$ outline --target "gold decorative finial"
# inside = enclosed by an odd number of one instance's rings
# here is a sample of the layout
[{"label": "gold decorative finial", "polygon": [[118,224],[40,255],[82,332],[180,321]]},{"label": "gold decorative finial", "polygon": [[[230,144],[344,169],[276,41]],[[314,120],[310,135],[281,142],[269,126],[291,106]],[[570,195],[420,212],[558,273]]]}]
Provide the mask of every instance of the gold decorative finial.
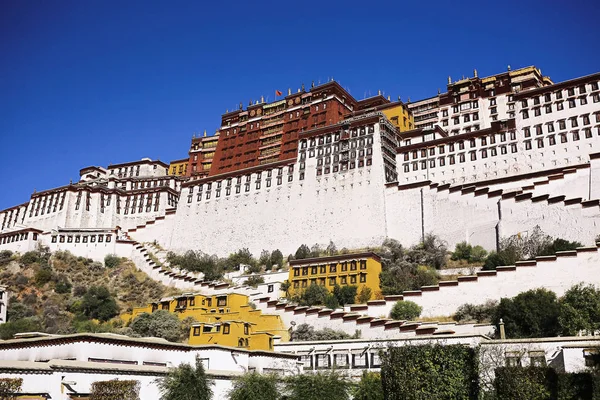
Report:
[{"label": "gold decorative finial", "polygon": [[291,89],[292,88],[288,88],[288,96],[292,94]]},{"label": "gold decorative finial", "polygon": [[378,95],[381,95],[381,90],[378,90]]},{"label": "gold decorative finial", "polygon": [[448,84],[451,84],[452,83],[451,78],[452,77],[448,76]]},{"label": "gold decorative finial", "polygon": [[207,136],[207,132],[205,128],[203,135],[205,138]]},{"label": "gold decorative finial", "polygon": [[387,97],[388,102],[389,101],[391,100],[390,95],[387,96]]},{"label": "gold decorative finial", "polygon": [[263,103],[264,103],[264,96],[261,95],[261,97],[260,102]]},{"label": "gold decorative finial", "polygon": [[477,69],[474,69],[474,77],[477,78],[478,77],[478,73]]}]

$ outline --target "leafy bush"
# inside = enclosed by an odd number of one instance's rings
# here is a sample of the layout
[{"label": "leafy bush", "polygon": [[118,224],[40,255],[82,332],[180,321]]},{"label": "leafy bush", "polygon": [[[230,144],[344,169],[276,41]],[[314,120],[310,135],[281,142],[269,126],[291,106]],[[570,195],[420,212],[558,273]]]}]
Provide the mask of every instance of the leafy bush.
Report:
[{"label": "leafy bush", "polygon": [[381,375],[383,390],[386,395],[386,400],[454,399],[478,399],[478,358],[476,350],[464,345],[449,345],[435,344],[429,345],[389,347],[387,351],[382,354],[382,362]]},{"label": "leafy bush", "polygon": [[300,374],[286,378],[286,388],[289,393],[287,400],[320,400],[324,399],[331,400],[350,400],[350,384],[344,376],[335,372],[325,372],[313,374]]},{"label": "leafy bush", "polygon": [[456,261],[459,260],[464,260],[470,262],[480,262],[484,261],[487,255],[487,251],[483,247],[478,245],[474,247],[464,241],[457,244],[456,243],[455,250],[451,255],[451,259]]},{"label": "leafy bush", "polygon": [[117,315],[119,311],[118,305],[106,287],[102,286],[94,286],[87,291],[83,297],[81,305],[83,314],[87,317],[97,319],[101,321],[106,321]]},{"label": "leafy bush", "polygon": [[37,262],[39,262],[41,257],[40,252],[36,251],[29,251],[24,254],[20,257],[20,261],[22,264],[27,266]]},{"label": "leafy bush", "polygon": [[497,398],[502,399],[537,399],[541,400],[545,399],[556,398],[555,388],[557,379],[556,374],[552,368],[546,367],[533,367],[535,366],[523,367],[501,367],[496,369],[495,373],[496,377],[494,383]]},{"label": "leafy bush", "polygon": [[397,320],[413,320],[418,317],[419,317],[422,311],[422,307],[415,303],[411,301],[406,300],[396,301],[390,313],[390,318]]},{"label": "leafy bush", "polygon": [[104,266],[107,268],[113,268],[117,267],[121,264],[122,260],[121,258],[114,254],[109,254],[105,256],[104,261]]},{"label": "leafy bush", "polygon": [[[144,337],[157,337],[166,339],[166,340],[175,342],[179,341],[182,336],[182,323],[176,315],[166,310],[158,310],[151,314],[143,313],[138,316],[131,322],[130,327],[135,334]],[[189,327],[187,332],[186,339],[189,335]]]},{"label": "leafy bush", "polygon": [[382,385],[381,376],[379,373],[363,371],[360,382],[355,386],[353,393],[353,400],[384,400],[384,394]]},{"label": "leafy bush", "polygon": [[41,267],[36,271],[35,275],[35,278],[34,278],[37,286],[40,287],[44,286],[47,283],[51,281],[53,276],[52,271],[50,267]]},{"label": "leafy bush", "polygon": [[451,256],[451,259],[456,261],[459,260],[468,260],[470,259],[472,250],[472,246],[465,241],[462,242],[458,243],[457,243],[455,247],[455,249]]},{"label": "leafy bush", "polygon": [[348,286],[343,286],[335,285],[333,289],[333,294],[336,298],[338,303],[343,306],[349,304],[354,304],[356,299],[357,291],[357,286],[350,285]]},{"label": "leafy bush", "polygon": [[212,387],[215,383],[207,377],[202,362],[198,356],[196,356],[195,366],[185,363],[181,364],[177,367],[171,368],[164,378],[157,380],[158,387],[161,395],[161,400],[179,400],[183,399],[206,400],[211,400],[213,395]]},{"label": "leafy bush", "polygon": [[372,295],[372,289],[366,286],[363,286],[360,291],[359,291],[357,300],[359,304],[363,304],[367,302],[371,299]]},{"label": "leafy bush", "polygon": [[296,295],[293,300],[298,302],[300,305],[307,306],[321,305],[325,304],[326,299],[330,293],[325,286],[314,284],[310,284],[300,295]]},{"label": "leafy bush", "polygon": [[109,381],[99,381],[92,383],[91,387],[90,400],[139,400],[140,382],[135,380],[113,380]]},{"label": "leafy bush", "polygon": [[249,372],[235,379],[234,379],[232,387],[228,394],[230,400],[275,400],[279,398],[279,392],[277,387],[278,383],[278,379],[276,375],[266,374],[261,374],[254,372]]},{"label": "leafy bush", "polygon": [[379,253],[382,264],[382,271],[380,275],[380,287],[383,295],[389,295],[400,294],[406,290],[414,290],[426,285],[433,285],[437,284],[439,277],[434,267],[442,265],[446,262],[441,260],[442,255],[445,261],[446,254],[446,250],[442,243],[434,236],[428,235],[424,244],[405,250],[398,241],[391,239],[386,239],[383,243]]},{"label": "leafy bush", "polygon": [[559,299],[559,313],[558,320],[561,327],[561,334],[567,336],[573,336],[578,334],[582,331],[589,335],[593,334],[596,330],[600,329],[600,291],[594,285],[588,285],[580,284],[572,287]]},{"label": "leafy bush", "polygon": [[523,338],[556,337],[561,330],[558,324],[559,306],[555,293],[543,288],[523,292],[513,298],[502,298],[493,317],[493,325],[498,326],[501,318],[503,320],[507,337],[514,338]]},{"label": "leafy bush", "polygon": [[0,266],[3,266],[7,264],[11,261],[13,255],[12,251],[8,250],[3,250],[1,251],[0,252]]},{"label": "leafy bush", "polygon": [[265,282],[263,277],[262,276],[254,275],[255,276],[250,276],[244,283],[244,284],[249,286],[256,287],[260,284],[262,284]]},{"label": "leafy bush", "polygon": [[66,294],[71,292],[72,285],[67,276],[63,274],[60,274],[56,276],[55,281],[55,291],[60,294]]},{"label": "leafy bush", "polygon": [[489,322],[491,321],[498,305],[498,302],[490,300],[483,304],[473,304],[467,303],[460,306],[453,317],[454,320],[461,323],[474,321],[478,323]]},{"label": "leafy bush", "polygon": [[13,338],[15,334],[19,333],[28,332],[34,332],[41,331],[42,327],[39,321],[36,317],[28,317],[0,324],[0,339],[7,340]]},{"label": "leafy bush", "polygon": [[325,328],[321,330],[315,330],[313,326],[304,323],[297,326],[297,328],[292,332],[291,339],[293,341],[307,341],[330,340],[339,340],[353,338],[357,338],[360,336],[358,332],[353,335],[350,335],[342,331],[336,331],[329,328]]},{"label": "leafy bush", "polygon": [[0,399],[12,400],[17,398],[12,396],[12,395],[20,391],[22,386],[23,378],[0,378]]}]

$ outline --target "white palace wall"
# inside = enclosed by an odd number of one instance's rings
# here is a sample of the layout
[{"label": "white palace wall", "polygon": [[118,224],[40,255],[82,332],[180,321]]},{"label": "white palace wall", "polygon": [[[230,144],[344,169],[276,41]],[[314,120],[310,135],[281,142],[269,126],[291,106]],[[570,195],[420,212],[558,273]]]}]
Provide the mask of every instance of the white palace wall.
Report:
[{"label": "white palace wall", "polygon": [[[386,236],[383,156],[380,150],[379,125],[375,123],[373,165],[327,175],[316,176],[317,163],[315,158],[306,158],[305,163],[305,180],[299,180],[299,163],[293,163],[293,181],[288,183],[285,172],[281,186],[275,183],[269,188],[265,188],[263,172],[263,187],[257,191],[253,174],[249,192],[216,198],[214,187],[210,200],[206,199],[205,188],[201,202],[197,201],[197,187],[193,193],[191,204],[186,201],[188,188],[183,189],[175,218],[170,248],[181,251],[193,249],[224,255],[246,246],[254,254],[259,254],[264,249],[279,249],[285,254],[293,253],[302,244],[327,246],[330,240],[344,247],[355,248],[380,245]],[[277,173],[274,169],[273,180]]]}]

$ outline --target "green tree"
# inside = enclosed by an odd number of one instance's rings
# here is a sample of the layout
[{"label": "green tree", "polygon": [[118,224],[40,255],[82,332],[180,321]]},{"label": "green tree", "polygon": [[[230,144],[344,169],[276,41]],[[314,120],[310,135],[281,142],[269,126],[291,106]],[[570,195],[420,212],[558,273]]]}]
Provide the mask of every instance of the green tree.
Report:
[{"label": "green tree", "polygon": [[3,324],[0,324],[0,339],[6,340],[11,339],[18,333],[42,331],[42,327],[39,321],[36,317],[29,317],[7,322]]},{"label": "green tree", "polygon": [[311,251],[309,247],[305,244],[302,244],[297,250],[295,253],[294,258],[296,260],[309,258],[311,255]]},{"label": "green tree", "polygon": [[104,263],[105,267],[110,268],[114,268],[120,265],[122,261],[122,259],[121,258],[114,254],[107,254],[104,259]]},{"label": "green tree", "polygon": [[278,249],[277,249],[272,252],[270,257],[272,266],[276,265],[280,268],[282,268],[284,263],[284,258],[282,252]]},{"label": "green tree", "polygon": [[357,299],[359,304],[363,304],[367,302],[371,299],[372,295],[372,289],[366,286],[363,286],[359,292],[358,295],[358,299]]},{"label": "green tree", "polygon": [[476,323],[490,322],[492,319],[498,305],[498,301],[487,301],[486,303],[477,305],[468,303],[459,306],[453,318],[455,321],[463,323],[468,322],[478,322]]},{"label": "green tree", "polygon": [[21,378],[0,378],[0,400],[13,400],[17,398],[13,395],[21,391],[23,379]]},{"label": "green tree", "polygon": [[363,371],[363,373],[359,382],[355,387],[353,391],[353,400],[385,400],[381,378],[381,376],[379,373]]},{"label": "green tree", "polygon": [[579,284],[570,288],[559,300],[559,315],[558,319],[561,330],[561,334],[567,336],[576,336],[581,330],[587,334],[591,334],[600,328],[600,290],[592,285]]},{"label": "green tree", "polygon": [[13,256],[13,252],[9,250],[3,250],[1,251],[0,252],[0,266],[3,266],[7,264],[11,261]]},{"label": "green tree", "polygon": [[350,384],[344,376],[335,372],[323,372],[314,374],[301,374],[290,377],[286,379],[286,388],[289,393],[288,400],[320,400],[324,399],[331,400],[350,400]]},{"label": "green tree", "polygon": [[83,297],[81,305],[83,314],[87,317],[97,319],[101,321],[106,321],[112,318],[118,314],[119,308],[115,300],[105,286],[93,286],[87,291]]},{"label": "green tree", "polygon": [[44,286],[47,283],[51,281],[53,277],[52,270],[49,266],[40,266],[37,270],[35,274],[35,281],[37,286],[40,287]]},{"label": "green tree", "polygon": [[435,344],[433,345],[408,345],[388,348],[386,352],[382,354],[381,378],[386,400],[458,399],[478,399],[478,358],[476,350],[466,345],[453,345]]},{"label": "green tree", "polygon": [[182,335],[182,323],[176,315],[166,310],[157,310],[151,314],[143,313],[138,316],[131,322],[130,327],[135,334],[144,337],[156,337],[163,338],[169,341],[175,342],[179,341]]},{"label": "green tree", "polygon": [[41,257],[41,255],[39,251],[31,251],[24,253],[20,258],[21,265],[22,264],[27,266],[40,261]]},{"label": "green tree", "polygon": [[266,267],[266,269],[270,269],[272,268],[271,255],[269,251],[267,250],[263,250],[260,255],[258,262],[258,264]]},{"label": "green tree", "polygon": [[396,301],[390,313],[390,318],[397,320],[413,320],[418,317],[419,317],[422,311],[422,307],[415,303],[411,301],[406,300]]},{"label": "green tree", "polygon": [[308,306],[321,305],[325,304],[325,300],[329,294],[329,292],[326,287],[319,285],[315,284],[311,284],[296,300],[302,305]]},{"label": "green tree", "polygon": [[280,290],[284,292],[287,298],[288,296],[289,298],[289,290],[291,287],[291,283],[287,280],[285,280],[280,286]]},{"label": "green tree", "polygon": [[326,249],[325,252],[327,256],[333,256],[338,254],[338,251],[336,246],[333,241],[330,240],[329,244]]},{"label": "green tree", "polygon": [[472,248],[471,253],[469,260],[469,261],[473,263],[477,263],[484,262],[486,258],[488,253],[487,252],[482,246],[477,245]]},{"label": "green tree", "polygon": [[[339,340],[351,338],[352,336],[342,331],[336,331],[329,328],[325,328],[321,330],[315,330],[313,326],[304,323],[297,326],[295,330],[292,332],[291,339],[293,341],[308,341],[331,340]],[[354,335],[358,337],[358,334]]]},{"label": "green tree", "polygon": [[465,241],[462,242],[458,243],[457,243],[455,247],[455,249],[451,256],[451,259],[456,261],[457,260],[470,260],[471,256],[472,248],[472,246]]},{"label": "green tree", "polygon": [[244,284],[249,286],[256,287],[260,284],[264,283],[265,282],[263,277],[261,276],[255,275],[251,275],[244,283]]},{"label": "green tree", "polygon": [[55,291],[58,293],[62,294],[66,294],[71,292],[72,285],[70,281],[66,275],[64,274],[58,274],[55,278]]},{"label": "green tree", "polygon": [[140,382],[135,380],[112,380],[108,381],[101,381],[93,382],[91,386],[90,400],[139,400]]},{"label": "green tree", "polygon": [[230,400],[275,400],[279,399],[278,384],[278,379],[276,375],[268,374],[259,374],[255,372],[247,373],[237,378],[233,382],[232,388],[228,394]]},{"label": "green tree", "polygon": [[195,366],[185,363],[181,364],[177,367],[170,369],[165,377],[157,381],[162,400],[211,400],[213,395],[212,387],[215,383],[207,377],[202,363],[199,357],[196,356]]},{"label": "green tree", "polygon": [[495,370],[496,377],[494,381],[494,388],[498,399],[516,399],[543,400],[557,398],[553,394],[553,387],[556,381],[556,374],[552,368],[531,366],[525,367],[517,366],[519,367],[500,367]]},{"label": "green tree", "polygon": [[337,300],[339,304],[343,306],[349,304],[354,304],[356,299],[357,291],[358,287],[353,285],[347,286],[343,286],[335,285],[333,289],[333,293]]},{"label": "green tree", "polygon": [[253,257],[251,253],[248,248],[244,248],[239,250],[235,253],[230,254],[224,263],[227,270],[231,271],[235,270],[239,270],[241,265],[246,265],[250,267],[257,267],[257,261]]},{"label": "green tree", "polygon": [[504,321],[507,338],[524,338],[553,337],[557,336],[560,330],[558,323],[559,307],[555,293],[543,288],[539,288],[521,293],[513,298],[502,298],[493,317],[493,325],[499,326],[500,318]]}]

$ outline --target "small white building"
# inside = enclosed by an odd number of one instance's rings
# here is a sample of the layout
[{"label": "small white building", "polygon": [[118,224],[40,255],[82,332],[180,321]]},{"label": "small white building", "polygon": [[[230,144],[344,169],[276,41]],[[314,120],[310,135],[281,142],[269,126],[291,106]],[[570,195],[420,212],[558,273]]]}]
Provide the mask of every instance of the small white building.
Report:
[{"label": "small white building", "polygon": [[46,393],[54,400],[70,400],[73,395],[89,394],[92,382],[117,379],[122,380],[138,380],[141,384],[140,398],[146,400],[160,399],[156,381],[167,373],[169,369],[185,363],[194,364],[196,357],[200,358],[208,375],[214,382],[214,400],[226,399],[233,378],[247,372],[293,374],[299,371],[298,356],[291,354],[284,354],[265,351],[251,351],[215,345],[211,346],[195,346],[171,342],[157,338],[133,338],[112,334],[93,334],[53,335],[33,333],[20,335],[18,339],[0,341],[0,378],[23,378],[22,391],[28,393]]}]

